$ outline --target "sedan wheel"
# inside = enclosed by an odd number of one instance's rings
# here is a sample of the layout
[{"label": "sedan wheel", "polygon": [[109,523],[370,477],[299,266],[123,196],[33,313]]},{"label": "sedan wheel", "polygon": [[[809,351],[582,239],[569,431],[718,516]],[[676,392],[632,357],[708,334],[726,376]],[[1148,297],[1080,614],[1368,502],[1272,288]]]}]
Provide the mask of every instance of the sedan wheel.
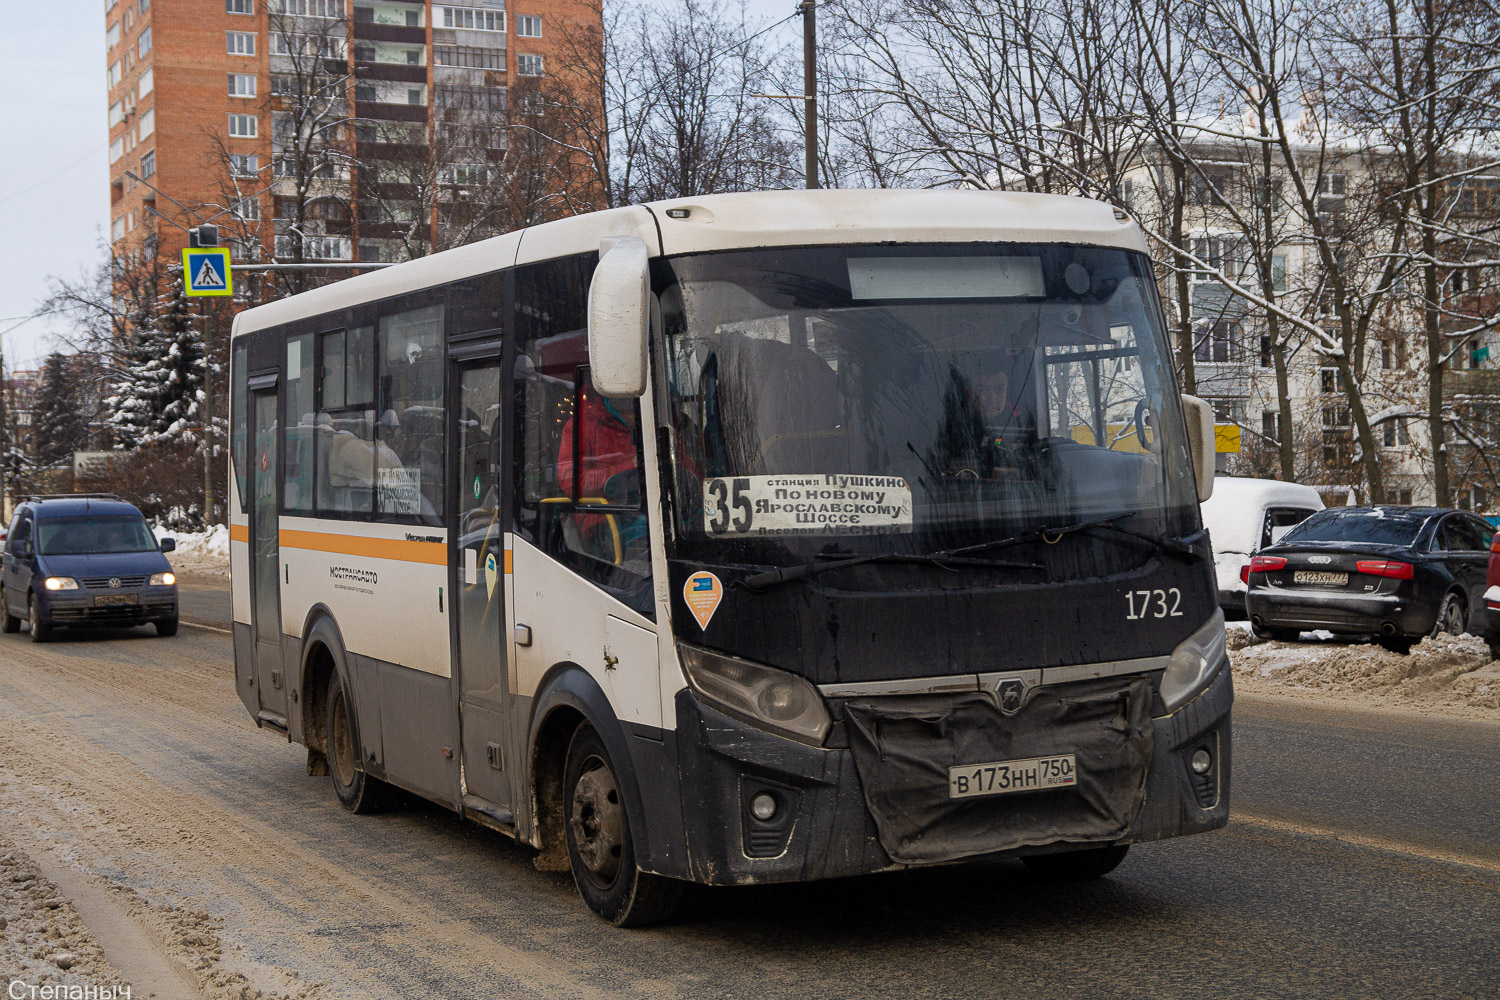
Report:
[{"label": "sedan wheel", "polygon": [[1431,635],[1435,636],[1439,634],[1462,635],[1466,629],[1467,617],[1462,598],[1457,593],[1450,593],[1445,597],[1436,619]]}]

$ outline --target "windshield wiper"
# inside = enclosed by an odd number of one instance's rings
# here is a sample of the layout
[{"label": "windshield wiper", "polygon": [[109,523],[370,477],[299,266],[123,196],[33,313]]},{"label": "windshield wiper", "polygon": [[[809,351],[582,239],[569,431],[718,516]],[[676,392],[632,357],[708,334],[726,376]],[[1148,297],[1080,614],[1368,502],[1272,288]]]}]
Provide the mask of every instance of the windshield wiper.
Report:
[{"label": "windshield wiper", "polygon": [[762,592],[778,585],[800,579],[816,576],[828,571],[877,562],[915,563],[933,565],[945,568],[963,566],[1044,571],[1045,567],[1038,563],[1024,562],[1008,562],[966,557],[956,550],[952,552],[912,553],[898,553],[894,552],[844,556],[820,555],[816,558],[827,560],[817,564],[809,563],[775,569],[752,575],[741,581],[744,587],[754,593]]},{"label": "windshield wiper", "polygon": [[1193,561],[1201,557],[1194,546],[1203,537],[1203,530],[1180,538],[1155,533],[1139,531],[1122,526],[1118,522],[1137,515],[1137,511],[1128,511],[1098,519],[1075,522],[1061,526],[1040,528],[1033,531],[989,542],[948,550],[945,555],[966,555],[1040,540],[1053,545],[1065,535],[1084,530],[1101,529],[1112,531],[1149,542],[1168,552]]}]

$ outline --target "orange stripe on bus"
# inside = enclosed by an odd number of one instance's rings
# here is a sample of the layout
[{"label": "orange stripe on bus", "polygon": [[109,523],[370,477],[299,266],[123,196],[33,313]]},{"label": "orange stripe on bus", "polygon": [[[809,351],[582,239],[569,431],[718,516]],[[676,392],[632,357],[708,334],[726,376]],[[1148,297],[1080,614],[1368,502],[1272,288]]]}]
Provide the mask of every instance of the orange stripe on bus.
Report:
[{"label": "orange stripe on bus", "polygon": [[437,565],[447,565],[447,549],[445,543],[390,539],[286,529],[279,531],[279,539],[281,547]]},{"label": "orange stripe on bus", "polygon": [[507,549],[504,552],[503,567],[504,565],[504,574],[509,575],[513,573],[513,550]]},{"label": "orange stripe on bus", "polygon": [[249,530],[248,525],[230,524],[229,531],[231,541],[242,542],[249,542]]}]

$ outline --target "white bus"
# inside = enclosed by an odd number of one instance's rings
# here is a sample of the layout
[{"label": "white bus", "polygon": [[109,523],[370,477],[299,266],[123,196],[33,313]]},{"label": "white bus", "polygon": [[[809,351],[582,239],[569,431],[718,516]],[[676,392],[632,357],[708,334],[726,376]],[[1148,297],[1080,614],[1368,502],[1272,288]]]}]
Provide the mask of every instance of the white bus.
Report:
[{"label": "white bus", "polygon": [[344,807],[368,812],[396,785],[537,848],[540,867],[571,870],[586,905],[619,926],[663,919],[686,881],[722,885],[817,879],[1007,855],[1056,875],[1101,875],[1119,863],[1130,844],[1217,828],[1228,822],[1231,688],[1210,552],[1197,505],[1212,486],[1212,412],[1178,392],[1143,234],[1124,214],[1085,199],[982,192],[814,191],[723,195],[626,208],[566,219],[346,280],[239,314],[233,334],[231,520],[235,667],[239,694],[257,724],[307,748],[309,773],[327,773]]}]

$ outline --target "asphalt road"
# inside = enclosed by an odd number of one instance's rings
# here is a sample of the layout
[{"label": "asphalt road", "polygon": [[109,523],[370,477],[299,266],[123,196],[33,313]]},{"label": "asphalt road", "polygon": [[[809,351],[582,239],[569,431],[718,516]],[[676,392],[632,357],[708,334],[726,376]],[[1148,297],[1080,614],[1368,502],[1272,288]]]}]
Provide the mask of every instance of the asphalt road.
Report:
[{"label": "asphalt road", "polygon": [[359,818],[338,809],[326,779],[306,776],[302,750],[256,730],[233,693],[228,637],[194,628],[161,640],[144,630],[71,636],[39,648],[19,636],[0,636],[0,808],[27,849],[60,858],[99,884],[134,891],[156,912],[201,913],[215,946],[211,968],[277,993],[293,973],[308,997],[1378,997],[1494,997],[1500,994],[1500,803],[1492,777],[1500,766],[1500,726],[1308,708],[1282,701],[1242,699],[1236,722],[1235,819],[1225,832],[1137,847],[1114,876],[1089,884],[1054,885],[1033,878],[1017,863],[984,864],[815,884],[697,892],[680,923],[642,931],[614,931],[585,912],[567,877],[535,872],[529,851],[430,806]]}]

